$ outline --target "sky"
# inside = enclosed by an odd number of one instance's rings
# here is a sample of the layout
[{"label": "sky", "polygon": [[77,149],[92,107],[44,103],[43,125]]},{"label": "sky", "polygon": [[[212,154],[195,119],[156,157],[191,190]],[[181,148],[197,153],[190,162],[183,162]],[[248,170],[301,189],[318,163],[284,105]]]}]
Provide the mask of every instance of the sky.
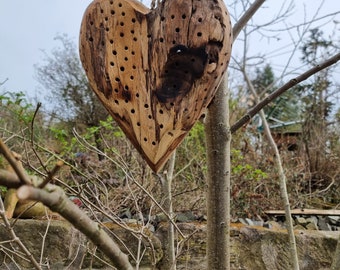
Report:
[{"label": "sky", "polygon": [[[57,34],[66,34],[76,42],[78,42],[80,25],[83,13],[91,0],[10,0],[11,1],[0,0],[0,31],[1,35],[0,42],[0,83],[6,81],[0,88],[0,93],[7,91],[21,91],[34,98],[38,92],[39,84],[35,78],[34,64],[42,63],[44,56],[43,51],[50,53],[52,49],[60,45],[58,41],[54,40]],[[279,69],[280,63],[287,58],[289,54],[288,45],[292,43],[289,36],[293,34],[293,29],[291,33],[281,33],[278,39],[267,39],[262,36],[253,42],[255,46],[249,46],[254,53],[258,50],[264,53],[269,52],[271,56],[270,61]],[[294,0],[296,7],[288,25],[292,25],[305,20],[311,19],[321,2],[325,3],[318,17],[328,13],[340,12],[340,1],[336,0]],[[289,2],[284,0],[267,0],[260,11],[254,17],[254,22],[260,22],[265,23],[280,10],[282,3]],[[318,25],[322,25],[323,29],[331,31],[334,27],[334,21],[340,23],[340,15],[337,13],[329,22],[329,18],[318,21]],[[242,51],[242,47],[238,48],[239,44],[235,43],[233,54],[237,55]],[[242,12],[229,8],[230,13],[234,14],[237,13],[242,14]],[[284,28],[284,24],[271,27],[274,28]],[[340,32],[340,24],[338,26],[338,32]],[[298,65],[294,61],[293,65]]]}]

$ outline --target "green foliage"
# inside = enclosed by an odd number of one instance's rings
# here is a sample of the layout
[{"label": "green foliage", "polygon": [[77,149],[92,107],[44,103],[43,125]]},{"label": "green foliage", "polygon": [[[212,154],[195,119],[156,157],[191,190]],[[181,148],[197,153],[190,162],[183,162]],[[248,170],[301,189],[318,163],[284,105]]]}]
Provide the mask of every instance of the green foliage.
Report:
[{"label": "green foliage", "polygon": [[33,105],[26,100],[25,94],[21,92],[17,92],[13,93],[6,92],[0,95],[0,114],[1,118],[0,121],[4,121],[6,117],[12,117],[12,120],[20,122],[18,124],[26,125],[30,124],[33,118],[34,113],[33,109]]},{"label": "green foliage", "polygon": [[242,154],[240,150],[233,149],[231,150],[232,160],[232,172],[233,176],[237,179],[241,179],[242,178],[246,180],[252,180],[256,182],[263,180],[268,178],[268,174],[260,169],[259,169],[255,167],[251,164],[247,163],[247,161]]}]

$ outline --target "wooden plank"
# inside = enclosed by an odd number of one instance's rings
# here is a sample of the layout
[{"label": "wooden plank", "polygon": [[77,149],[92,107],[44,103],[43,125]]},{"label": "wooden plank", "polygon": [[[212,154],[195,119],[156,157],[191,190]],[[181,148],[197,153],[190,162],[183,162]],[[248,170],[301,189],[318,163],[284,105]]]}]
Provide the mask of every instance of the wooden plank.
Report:
[{"label": "wooden plank", "polygon": [[[330,209],[332,210],[314,209],[295,209],[291,210],[291,212],[292,215],[311,215],[330,216],[340,216],[340,210],[336,210]],[[264,212],[268,215],[285,215],[285,211],[283,210],[268,210]]]}]

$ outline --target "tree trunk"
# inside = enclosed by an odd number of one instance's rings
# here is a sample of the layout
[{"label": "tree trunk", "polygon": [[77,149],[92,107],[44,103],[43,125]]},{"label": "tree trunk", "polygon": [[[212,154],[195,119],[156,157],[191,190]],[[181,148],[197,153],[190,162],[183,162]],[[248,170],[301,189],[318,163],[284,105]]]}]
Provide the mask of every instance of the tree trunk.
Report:
[{"label": "tree trunk", "polygon": [[[161,177],[161,181],[162,195],[164,199],[164,203],[163,205],[164,209],[172,220],[174,217],[172,202],[172,194],[171,189],[173,177],[174,168],[176,157],[176,149],[172,155],[168,162],[168,167],[166,173],[165,178]],[[165,252],[162,261],[162,269],[167,270],[176,270],[176,266],[175,243],[175,232],[173,223],[169,219],[168,224],[168,232],[165,237],[166,237],[164,242],[165,246]]]},{"label": "tree trunk", "polygon": [[[271,147],[274,152],[274,157],[275,163],[277,167],[279,177],[280,185],[280,191],[285,212],[287,230],[288,232],[290,253],[293,266],[293,270],[299,270],[298,256],[296,242],[294,232],[293,224],[293,220],[291,214],[289,199],[286,184],[286,178],[283,167],[279,151],[275,142],[272,136],[264,111],[260,109],[259,114],[263,124],[265,134]],[[243,73],[245,80],[255,99],[256,103],[259,103],[259,99],[255,89],[244,69],[243,68]]]},{"label": "tree trunk", "polygon": [[208,175],[207,184],[208,182],[207,201],[207,257],[208,269],[213,270],[223,270],[230,269],[230,213],[230,144],[231,136],[229,126],[229,91],[227,87],[227,77],[225,76],[220,85],[218,91],[209,107],[205,126],[206,134],[207,153]]}]

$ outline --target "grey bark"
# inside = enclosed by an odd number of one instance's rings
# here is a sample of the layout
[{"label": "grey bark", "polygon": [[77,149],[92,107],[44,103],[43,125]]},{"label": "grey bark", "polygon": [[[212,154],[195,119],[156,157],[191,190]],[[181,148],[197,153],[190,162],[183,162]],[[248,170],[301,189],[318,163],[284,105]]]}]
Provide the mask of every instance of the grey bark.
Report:
[{"label": "grey bark", "polygon": [[212,103],[209,107],[205,127],[206,133],[207,155],[208,173],[207,182],[208,186],[207,197],[207,257],[208,269],[213,270],[221,270],[230,269],[230,202],[230,144],[231,136],[229,128],[229,91],[227,87],[227,77],[225,76]]},{"label": "grey bark", "polygon": [[[259,112],[264,128],[264,132],[269,142],[270,146],[274,152],[274,158],[277,168],[279,176],[280,186],[280,191],[285,211],[286,224],[289,238],[291,260],[293,264],[293,270],[299,270],[298,256],[296,242],[294,232],[293,224],[293,220],[291,214],[289,199],[286,183],[286,178],[283,167],[279,151],[275,142],[273,138],[267,121],[263,109]],[[245,71],[243,70],[244,77],[249,88],[254,96],[257,103],[259,102],[258,97],[253,85],[247,75]]]}]

